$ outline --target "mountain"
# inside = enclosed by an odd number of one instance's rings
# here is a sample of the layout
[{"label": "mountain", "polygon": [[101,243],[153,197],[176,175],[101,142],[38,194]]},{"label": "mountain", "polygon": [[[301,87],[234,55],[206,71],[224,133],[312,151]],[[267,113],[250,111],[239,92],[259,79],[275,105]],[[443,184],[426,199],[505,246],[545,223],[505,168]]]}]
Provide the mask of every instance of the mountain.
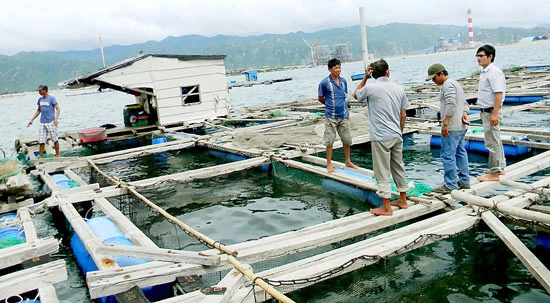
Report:
[{"label": "mountain", "polygon": [[[311,33],[299,32],[283,34],[268,34],[244,37],[221,35],[210,37],[195,35],[187,35],[179,37],[168,37],[160,41],[151,41],[130,45],[115,45],[103,48],[107,66],[136,55],[141,52],[163,54],[201,54],[205,55],[226,54],[226,67],[228,71],[302,65],[311,64],[311,52],[304,39],[316,47],[326,45],[331,49],[337,44],[348,44],[351,60],[360,60],[362,56],[360,26],[353,26],[326,30]],[[35,90],[38,84],[46,84],[56,88],[57,83],[75,76],[98,70],[103,66],[99,48],[94,50],[78,51],[21,52],[13,56],[0,56],[0,94]],[[373,53],[375,57],[417,54],[428,48],[432,48],[436,40],[441,37],[459,37],[460,43],[467,43],[469,29],[465,26],[392,23],[374,27],[367,27],[369,53]],[[499,27],[488,29],[474,28],[475,40],[493,44],[509,44],[518,42],[522,37],[541,35],[550,36],[550,29],[542,27],[528,29]]]}]

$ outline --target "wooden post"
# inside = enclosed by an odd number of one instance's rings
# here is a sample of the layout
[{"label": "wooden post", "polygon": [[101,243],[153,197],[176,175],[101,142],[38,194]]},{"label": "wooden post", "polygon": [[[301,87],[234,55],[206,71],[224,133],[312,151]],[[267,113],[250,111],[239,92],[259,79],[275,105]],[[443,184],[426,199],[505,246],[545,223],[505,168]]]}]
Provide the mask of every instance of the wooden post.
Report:
[{"label": "wooden post", "polygon": [[510,231],[492,212],[483,212],[481,216],[484,221],[501,239],[520,260],[547,291],[550,293],[550,272],[543,263],[541,263],[533,253],[517,238],[515,234]]}]

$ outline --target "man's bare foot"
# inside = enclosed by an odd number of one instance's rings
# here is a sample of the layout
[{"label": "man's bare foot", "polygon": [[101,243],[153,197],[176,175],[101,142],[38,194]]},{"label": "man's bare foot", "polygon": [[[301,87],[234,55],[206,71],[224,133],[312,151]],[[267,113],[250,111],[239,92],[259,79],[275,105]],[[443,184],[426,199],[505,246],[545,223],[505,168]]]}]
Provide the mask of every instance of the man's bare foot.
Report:
[{"label": "man's bare foot", "polygon": [[497,173],[489,173],[485,175],[477,178],[477,179],[479,182],[488,181],[499,181],[499,178],[501,174]]},{"label": "man's bare foot", "polygon": [[398,209],[406,209],[408,208],[408,204],[407,202],[400,199],[396,202],[391,202],[392,207],[393,206],[396,206],[400,208]]},{"label": "man's bare foot", "polygon": [[332,165],[328,165],[327,168],[327,172],[333,174],[331,173],[335,173],[335,170]]},{"label": "man's bare foot", "polygon": [[[503,169],[498,173],[495,174],[504,175],[506,174],[504,169]],[[491,173],[491,171],[487,170],[483,173],[488,174],[494,174],[496,173]]]},{"label": "man's bare foot", "polygon": [[354,164],[350,161],[347,161],[345,164],[346,167],[354,168],[355,169],[359,168],[358,166]]},{"label": "man's bare foot", "polygon": [[370,212],[370,213],[377,216],[382,215],[386,216],[390,216],[394,213],[393,212],[391,208],[387,209],[383,206],[375,209],[371,209]]}]

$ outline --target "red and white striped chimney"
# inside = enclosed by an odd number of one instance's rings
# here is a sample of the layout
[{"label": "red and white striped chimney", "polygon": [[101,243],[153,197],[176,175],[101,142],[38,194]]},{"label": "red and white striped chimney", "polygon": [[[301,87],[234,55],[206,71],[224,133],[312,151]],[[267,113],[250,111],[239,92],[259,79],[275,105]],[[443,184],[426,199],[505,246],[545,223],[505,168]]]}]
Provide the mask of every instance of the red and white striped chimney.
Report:
[{"label": "red and white striped chimney", "polygon": [[467,10],[468,16],[468,29],[469,41],[469,45],[472,46],[474,42],[473,29],[472,17],[472,13],[471,9],[469,9]]}]

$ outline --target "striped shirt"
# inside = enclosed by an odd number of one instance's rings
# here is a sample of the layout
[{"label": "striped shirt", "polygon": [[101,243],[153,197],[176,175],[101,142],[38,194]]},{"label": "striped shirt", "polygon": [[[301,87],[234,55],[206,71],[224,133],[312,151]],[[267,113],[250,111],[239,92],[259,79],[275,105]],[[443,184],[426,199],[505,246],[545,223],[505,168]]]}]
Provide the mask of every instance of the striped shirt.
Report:
[{"label": "striped shirt", "polygon": [[337,85],[330,75],[320,82],[318,88],[318,97],[324,97],[325,101],[325,116],[329,118],[338,119],[349,118],[349,112],[348,107],[345,101],[348,92],[346,79],[339,77],[340,85]]}]

